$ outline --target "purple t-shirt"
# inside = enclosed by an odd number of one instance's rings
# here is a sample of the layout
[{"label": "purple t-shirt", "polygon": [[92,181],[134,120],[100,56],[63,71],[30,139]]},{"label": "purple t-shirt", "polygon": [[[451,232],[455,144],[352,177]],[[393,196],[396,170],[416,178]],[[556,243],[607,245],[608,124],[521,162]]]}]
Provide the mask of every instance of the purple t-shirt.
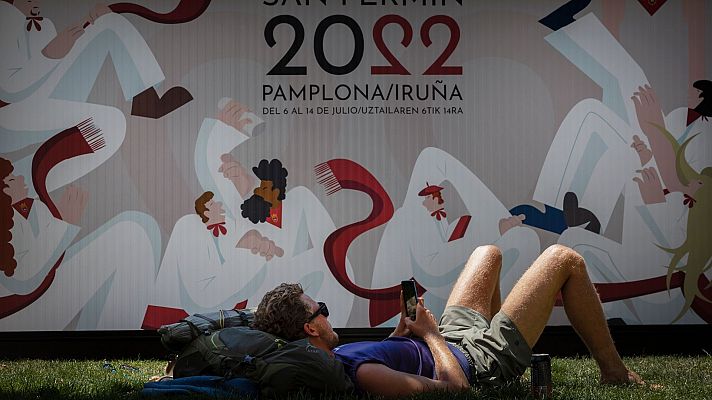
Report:
[{"label": "purple t-shirt", "polygon": [[[391,337],[379,342],[358,342],[342,345],[333,350],[336,358],[343,363],[345,371],[356,385],[359,386],[356,377],[356,371],[361,364],[368,363],[377,363],[385,365],[394,370],[422,376],[433,379],[435,378],[434,358],[427,344],[423,340],[400,337]],[[470,377],[470,367],[464,355],[460,350],[448,343],[449,348],[462,368],[466,377]]]}]

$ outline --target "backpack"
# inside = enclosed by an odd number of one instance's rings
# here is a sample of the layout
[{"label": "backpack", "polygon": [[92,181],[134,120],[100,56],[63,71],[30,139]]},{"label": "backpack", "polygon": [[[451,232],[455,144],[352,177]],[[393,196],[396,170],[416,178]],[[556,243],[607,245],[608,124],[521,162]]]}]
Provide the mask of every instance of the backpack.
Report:
[{"label": "backpack", "polygon": [[185,346],[176,359],[173,369],[173,376],[177,378],[193,376],[206,375],[229,377],[240,376],[233,372],[241,365],[255,357],[262,357],[276,350],[287,343],[283,340],[270,334],[244,326],[220,329],[214,332],[207,331]]},{"label": "backpack", "polygon": [[[289,393],[304,390],[312,392],[345,392],[353,390],[353,384],[345,372],[342,364],[331,355],[313,345],[306,339],[289,342],[268,333],[253,329],[248,326],[233,326],[212,331],[213,327],[229,324],[227,322],[215,323],[214,315],[218,312],[201,316],[191,316],[179,323],[162,327],[162,341],[167,348],[180,350],[173,369],[174,378],[206,375],[219,376],[227,378],[246,377],[258,383],[261,395],[268,398],[281,397]],[[178,345],[190,337],[194,338],[188,344]],[[238,324],[237,319],[228,322]]]},{"label": "backpack", "polygon": [[168,325],[164,325],[159,328],[158,332],[161,336],[161,342],[164,347],[174,354],[180,354],[186,346],[198,337],[220,329],[231,327],[248,326],[254,319],[254,313],[255,309],[244,309],[242,310],[220,310],[216,312],[204,314],[194,314],[176,323]]},{"label": "backpack", "polygon": [[293,392],[304,391],[317,395],[326,392],[350,392],[354,391],[354,385],[346,373],[342,363],[334,358],[334,356],[310,344],[309,339],[302,339],[290,342],[263,356],[254,358],[236,368],[237,372],[257,382],[260,388],[260,395],[266,398],[282,398]]}]

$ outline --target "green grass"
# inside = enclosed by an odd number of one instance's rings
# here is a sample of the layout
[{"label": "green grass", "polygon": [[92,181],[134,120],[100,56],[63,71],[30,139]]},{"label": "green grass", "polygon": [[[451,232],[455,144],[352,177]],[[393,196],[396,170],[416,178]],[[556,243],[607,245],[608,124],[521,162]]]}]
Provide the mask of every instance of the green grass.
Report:
[{"label": "green grass", "polygon": [[[152,360],[113,360],[107,361],[113,368],[105,367],[105,361],[61,361],[24,360],[20,361],[0,361],[0,399],[140,399],[139,392],[143,385],[151,376],[161,374],[165,362]],[[555,399],[712,399],[712,356],[684,357],[665,356],[628,358],[625,362],[649,383],[663,385],[658,390],[647,387],[616,387],[602,386],[597,383],[598,371],[594,362],[589,358],[574,359],[568,358],[555,358],[552,364]],[[529,375],[527,371],[521,381],[499,390],[476,390],[460,395],[445,395],[438,393],[415,396],[415,399],[424,400],[447,398],[451,400],[468,399],[520,399],[531,398],[528,393]],[[306,396],[294,396],[295,399],[302,399]]]}]

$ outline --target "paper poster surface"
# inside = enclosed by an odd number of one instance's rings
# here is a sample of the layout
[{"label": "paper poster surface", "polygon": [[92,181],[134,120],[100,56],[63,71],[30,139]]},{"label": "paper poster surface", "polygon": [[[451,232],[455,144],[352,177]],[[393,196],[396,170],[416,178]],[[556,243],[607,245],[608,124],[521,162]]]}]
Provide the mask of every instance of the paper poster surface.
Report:
[{"label": "paper poster surface", "polygon": [[[543,249],[558,242],[580,252],[602,300],[606,317],[627,324],[706,324],[712,322],[712,105],[711,8],[706,2],[668,0],[653,7],[644,2],[393,0],[224,0],[160,0],[102,5],[80,0],[47,2],[0,1],[0,327],[2,331],[152,329],[195,313],[257,306],[264,293],[283,282],[299,282],[310,297],[328,304],[334,327],[395,326],[401,281],[414,278],[430,310],[439,315],[466,260],[476,246],[494,244],[503,252],[501,291],[504,298]],[[562,307],[555,307],[549,324],[568,324]]]}]

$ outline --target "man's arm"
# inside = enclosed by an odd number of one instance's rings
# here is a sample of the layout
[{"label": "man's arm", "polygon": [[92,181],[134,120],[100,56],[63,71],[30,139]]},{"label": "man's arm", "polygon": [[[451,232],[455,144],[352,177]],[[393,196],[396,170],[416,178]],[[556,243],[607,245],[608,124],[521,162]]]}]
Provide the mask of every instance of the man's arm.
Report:
[{"label": "man's arm", "polygon": [[443,337],[440,333],[436,320],[431,311],[424,307],[422,296],[419,300],[416,312],[416,322],[405,317],[405,323],[407,327],[414,335],[422,337],[430,349],[434,359],[436,377],[438,381],[443,381],[448,383],[446,390],[463,390],[469,388],[469,383],[464,373],[457,360],[448,347]]},{"label": "man's arm", "polygon": [[439,390],[446,391],[451,391],[463,389],[454,386],[449,382],[431,379],[417,375],[396,371],[382,364],[367,363],[360,365],[356,373],[356,378],[361,389],[372,394],[388,397],[393,397],[404,396],[423,392]]},{"label": "man's arm", "polygon": [[457,360],[448,347],[444,339],[440,333],[434,317],[430,311],[423,306],[423,299],[420,298],[416,313],[416,321],[411,320],[405,316],[403,307],[401,307],[401,321],[406,327],[403,332],[411,332],[415,335],[423,338],[431,351],[434,359],[436,379],[431,379],[417,375],[396,371],[382,364],[363,364],[356,370],[356,378],[361,388],[370,393],[390,397],[408,395],[422,392],[439,390],[446,391],[461,391],[469,388],[469,383]]},{"label": "man's arm", "polygon": [[196,175],[204,191],[213,191],[216,197],[216,201],[222,201],[230,217],[239,218],[241,212],[239,206],[244,200],[243,194],[248,193],[240,193],[233,180],[226,177],[226,173],[236,172],[228,165],[224,165],[226,161],[235,161],[230,159],[223,160],[223,154],[228,153],[250,138],[226,121],[230,122],[235,120],[220,120],[225,114],[221,111],[217,119],[205,118],[199,131],[195,149],[194,160]]}]

